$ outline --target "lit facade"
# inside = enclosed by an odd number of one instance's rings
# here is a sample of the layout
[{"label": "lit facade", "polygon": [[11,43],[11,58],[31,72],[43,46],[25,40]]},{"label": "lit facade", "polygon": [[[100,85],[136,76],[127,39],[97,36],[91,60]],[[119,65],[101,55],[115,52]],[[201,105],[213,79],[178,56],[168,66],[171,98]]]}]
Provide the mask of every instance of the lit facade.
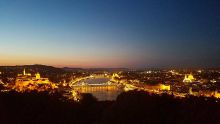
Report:
[{"label": "lit facade", "polygon": [[52,89],[56,88],[55,84],[51,83],[48,78],[41,78],[40,74],[38,73],[35,74],[35,76],[33,76],[29,73],[26,73],[25,69],[24,68],[23,74],[18,74],[18,75],[15,82],[14,89],[18,91],[34,90],[43,91],[47,89],[51,89],[52,87]]},{"label": "lit facade", "polygon": [[195,79],[192,74],[186,74],[184,78],[183,82],[188,83],[195,81]]}]

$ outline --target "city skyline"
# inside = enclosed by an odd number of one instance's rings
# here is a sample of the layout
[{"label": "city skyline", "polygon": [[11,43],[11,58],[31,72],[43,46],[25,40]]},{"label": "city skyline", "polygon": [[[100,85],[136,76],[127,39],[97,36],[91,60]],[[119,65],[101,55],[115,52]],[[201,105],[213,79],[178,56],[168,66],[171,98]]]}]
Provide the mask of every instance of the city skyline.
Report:
[{"label": "city skyline", "polygon": [[220,39],[220,18],[219,7],[220,3],[218,0],[206,1],[189,0],[175,1],[174,0],[166,1],[158,0],[160,1],[146,0],[134,1],[130,0],[108,1],[75,1],[69,0],[63,1],[59,0],[55,1],[49,0],[34,0],[30,1],[26,0],[19,1],[13,0],[2,0],[0,3],[0,57],[1,55],[0,65],[20,65],[41,64],[50,65],[58,67],[81,67],[85,68],[122,67],[135,68],[158,67],[219,67],[220,59],[219,53]]}]

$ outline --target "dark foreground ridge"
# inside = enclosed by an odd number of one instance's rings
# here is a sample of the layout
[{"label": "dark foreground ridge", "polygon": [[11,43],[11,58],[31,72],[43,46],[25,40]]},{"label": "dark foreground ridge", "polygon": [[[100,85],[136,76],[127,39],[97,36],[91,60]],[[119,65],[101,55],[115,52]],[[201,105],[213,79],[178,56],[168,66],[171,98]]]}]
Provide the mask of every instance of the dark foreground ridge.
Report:
[{"label": "dark foreground ridge", "polygon": [[100,102],[95,99],[92,95],[88,94],[84,94],[83,98],[80,102],[76,102],[64,100],[60,94],[54,94],[52,95],[46,92],[39,93],[35,92],[29,93],[18,93],[13,91],[6,93],[0,93],[0,124],[53,124],[57,123],[64,124],[203,124],[212,124],[220,122],[220,101],[213,98],[195,97],[189,97],[185,99],[178,99],[171,96],[165,95],[160,96],[156,95],[149,95],[148,93],[140,91],[132,91],[124,93],[118,96],[117,101],[110,101]]}]

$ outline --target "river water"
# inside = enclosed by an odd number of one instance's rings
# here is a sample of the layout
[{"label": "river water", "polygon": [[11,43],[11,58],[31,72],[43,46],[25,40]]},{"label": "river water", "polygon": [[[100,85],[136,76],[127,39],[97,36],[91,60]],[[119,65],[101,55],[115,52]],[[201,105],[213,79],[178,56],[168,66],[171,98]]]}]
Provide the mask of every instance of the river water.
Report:
[{"label": "river water", "polygon": [[[123,90],[119,88],[115,87],[117,88],[98,88],[94,87],[92,88],[82,88],[78,90],[79,92],[84,93],[90,93],[100,101],[112,100],[116,100],[117,97],[121,92],[122,94]],[[105,83],[111,80],[108,78],[96,78],[92,79],[87,79],[77,83],[83,83],[83,82],[87,84],[100,84]]]}]

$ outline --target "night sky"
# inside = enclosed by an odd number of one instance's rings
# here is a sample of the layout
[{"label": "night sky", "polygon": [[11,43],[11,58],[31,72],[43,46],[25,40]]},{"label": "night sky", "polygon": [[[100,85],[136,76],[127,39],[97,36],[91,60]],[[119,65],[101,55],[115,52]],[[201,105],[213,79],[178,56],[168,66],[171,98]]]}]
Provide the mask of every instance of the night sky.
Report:
[{"label": "night sky", "polygon": [[0,0],[0,65],[44,64],[61,67],[67,66],[72,67],[127,67],[136,68],[159,67],[220,67],[220,0]]}]

